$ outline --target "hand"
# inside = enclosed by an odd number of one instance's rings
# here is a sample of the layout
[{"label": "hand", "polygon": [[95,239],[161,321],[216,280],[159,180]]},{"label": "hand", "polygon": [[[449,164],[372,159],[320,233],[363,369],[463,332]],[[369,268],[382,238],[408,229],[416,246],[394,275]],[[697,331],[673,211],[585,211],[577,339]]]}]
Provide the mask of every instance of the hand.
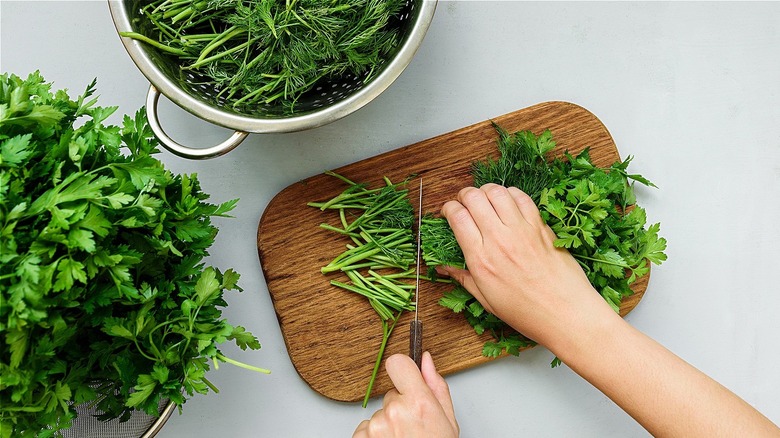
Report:
[{"label": "hand", "polygon": [[528,337],[548,347],[566,334],[568,325],[577,317],[587,316],[593,313],[603,316],[612,311],[590,284],[579,264],[565,249],[554,247],[555,234],[542,220],[539,210],[528,195],[513,187],[507,188],[494,184],[487,184],[480,188],[469,187],[460,191],[456,201],[448,201],[442,208],[442,213],[447,219],[464,254],[468,271],[445,266],[440,270],[457,280],[490,311]]},{"label": "hand", "polygon": [[436,370],[430,354],[426,352],[423,354],[420,371],[408,355],[395,354],[386,360],[386,370],[395,387],[386,394],[383,400],[383,406],[368,420],[361,422],[353,434],[353,438],[382,437],[458,437],[459,427],[454,415],[454,410],[447,383]]},{"label": "hand", "polygon": [[490,311],[525,335],[546,346],[575,371],[614,401],[655,436],[713,437],[724,436],[779,437],[780,429],[743,400],[622,320],[593,288],[577,262],[566,250],[554,247],[555,234],[542,221],[539,211],[530,198],[518,189],[489,184],[479,188],[465,188],[459,192],[457,201],[446,202],[441,211],[447,219],[464,254],[468,271],[445,266],[442,270],[458,281]]}]

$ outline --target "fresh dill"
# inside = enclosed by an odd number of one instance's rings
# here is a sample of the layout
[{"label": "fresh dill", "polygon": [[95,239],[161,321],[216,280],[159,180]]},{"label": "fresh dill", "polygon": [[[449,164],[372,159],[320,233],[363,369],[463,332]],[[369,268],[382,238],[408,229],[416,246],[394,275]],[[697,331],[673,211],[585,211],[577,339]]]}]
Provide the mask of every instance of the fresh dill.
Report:
[{"label": "fresh dill", "polygon": [[390,57],[400,40],[398,17],[405,0],[296,0],[281,2],[274,0],[260,0],[249,2],[242,0],[155,0],[143,6],[136,32],[122,32],[122,36],[133,38],[153,46],[179,66],[183,75],[195,74],[203,78],[200,87],[211,87],[218,91],[216,96],[238,109],[267,105],[277,105],[290,113],[302,95],[315,88],[320,81],[347,76],[355,78],[357,82],[367,82],[375,76],[383,62]]}]

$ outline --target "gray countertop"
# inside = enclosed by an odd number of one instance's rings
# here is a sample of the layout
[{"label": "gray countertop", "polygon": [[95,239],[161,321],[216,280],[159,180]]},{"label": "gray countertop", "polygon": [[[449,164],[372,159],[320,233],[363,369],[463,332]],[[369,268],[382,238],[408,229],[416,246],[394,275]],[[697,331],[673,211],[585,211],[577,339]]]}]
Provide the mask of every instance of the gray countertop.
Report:
[{"label": "gray countertop", "polygon": [[[258,220],[268,202],[281,189],[308,176],[550,99],[571,101],[592,111],[610,130],[622,155],[636,156],[631,168],[654,181],[660,189],[638,189],[638,199],[669,242],[668,262],[653,270],[647,294],[628,321],[753,404],[773,421],[780,422],[780,318],[780,290],[776,280],[780,255],[780,66],[780,3],[608,3],[454,2],[441,1],[427,36],[414,61],[391,87],[360,111],[327,126],[299,133],[251,135],[243,145],[223,157],[207,161],[188,161],[163,152],[162,159],[174,172],[196,172],[215,202],[240,197],[234,219],[219,219],[220,232],[209,262],[223,268],[233,267],[242,274],[243,293],[228,296],[227,318],[257,334],[264,348],[250,353],[226,345],[227,355],[274,370],[270,376],[259,375],[226,364],[208,375],[221,393],[194,397],[166,425],[159,437],[207,436],[344,437],[382,403],[375,398],[367,408],[328,400],[310,389],[295,371],[288,357],[254,247]],[[646,432],[608,399],[566,367],[550,369],[551,352],[536,347],[516,357],[505,358],[447,377],[464,437],[535,436],[565,437],[646,436]],[[113,27],[106,2],[15,2],[1,1],[1,70],[24,75],[39,68],[46,79],[76,95],[96,76],[101,106],[119,105],[111,123],[143,106],[148,83],[127,56]],[[161,123],[172,136],[184,144],[207,146],[223,140],[230,132],[201,121],[169,103],[161,104]]]}]

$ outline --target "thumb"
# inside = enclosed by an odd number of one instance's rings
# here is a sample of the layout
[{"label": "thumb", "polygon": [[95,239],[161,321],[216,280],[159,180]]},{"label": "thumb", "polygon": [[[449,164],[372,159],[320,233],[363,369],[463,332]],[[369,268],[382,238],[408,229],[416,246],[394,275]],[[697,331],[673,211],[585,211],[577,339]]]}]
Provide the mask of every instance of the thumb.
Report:
[{"label": "thumb", "polygon": [[458,429],[457,421],[455,417],[454,408],[448,385],[442,376],[436,370],[431,354],[427,351],[423,353],[421,365],[421,373],[425,382],[441,406],[445,414],[455,429]]}]

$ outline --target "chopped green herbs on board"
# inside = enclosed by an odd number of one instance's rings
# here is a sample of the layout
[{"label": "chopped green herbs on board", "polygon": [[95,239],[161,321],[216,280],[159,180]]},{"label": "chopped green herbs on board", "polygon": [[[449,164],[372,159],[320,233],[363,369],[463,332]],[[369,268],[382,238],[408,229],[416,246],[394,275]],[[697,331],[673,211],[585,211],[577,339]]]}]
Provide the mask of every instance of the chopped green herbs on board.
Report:
[{"label": "chopped green herbs on board", "polygon": [[323,80],[351,76],[362,82],[368,82],[379,72],[379,68],[391,55],[401,38],[396,22],[404,0],[325,0],[289,1],[263,0],[248,2],[241,0],[157,0],[144,4],[134,25],[136,32],[122,32],[122,36],[137,39],[157,49],[177,66],[183,76],[196,75],[199,86],[217,89],[217,96],[239,109],[246,105],[281,104],[291,112],[297,100]]},{"label": "chopped green herbs on board", "polygon": [[195,175],[172,174],[154,157],[158,146],[142,109],[133,117],[125,116],[120,127],[103,123],[118,108],[96,106],[95,81],[75,101],[63,90],[55,92],[37,71],[25,79],[9,74],[0,75],[0,334],[0,437],[50,437],[69,427],[76,414],[74,404],[93,403],[103,414],[101,419],[126,418],[136,409],[156,416],[159,402],[167,399],[181,406],[189,395],[216,390],[206,377],[210,363],[227,362],[257,371],[268,372],[223,356],[218,345],[231,340],[241,348],[259,349],[258,339],[242,327],[229,324],[222,316],[225,291],[240,291],[238,273],[205,265],[204,260],[218,233],[210,218],[228,216],[238,200],[210,204]]},{"label": "chopped green herbs on board", "polygon": [[[489,182],[520,188],[530,195],[539,206],[542,218],[556,234],[555,246],[566,248],[580,264],[591,283],[613,309],[618,311],[622,299],[632,294],[631,284],[649,272],[650,263],[661,264],[665,259],[666,240],[659,236],[660,224],[646,225],[646,211],[636,204],[633,188],[634,181],[653,187],[652,183],[640,175],[627,173],[631,157],[613,164],[606,170],[592,164],[588,149],[575,156],[565,153],[563,159],[548,160],[546,154],[556,146],[549,130],[538,136],[526,130],[511,134],[494,125],[499,133],[498,149],[501,154],[498,159],[489,158],[472,165],[473,184],[478,187]],[[505,352],[516,356],[520,349],[533,343],[488,312],[463,288],[458,286],[439,299],[441,305],[463,315],[478,334],[491,333],[495,341],[484,344],[484,356],[495,357]],[[421,240],[423,258],[430,270],[441,264],[464,268],[466,262],[446,219],[429,216],[422,221]]]},{"label": "chopped green herbs on board", "polygon": [[325,172],[349,185],[342,193],[325,202],[309,202],[309,206],[336,212],[339,223],[338,227],[322,222],[321,228],[343,235],[346,242],[344,251],[333,259],[329,264],[321,268],[323,274],[339,272],[347,278],[343,280],[330,279],[331,285],[365,297],[380,318],[383,336],[363,402],[364,408],[367,404],[389,337],[403,312],[414,310],[413,302],[416,273],[414,268],[417,254],[416,239],[412,229],[415,217],[414,210],[408,199],[408,190],[404,188],[406,181],[397,184],[384,177],[385,186],[370,189],[363,184],[356,183],[333,172]]}]

